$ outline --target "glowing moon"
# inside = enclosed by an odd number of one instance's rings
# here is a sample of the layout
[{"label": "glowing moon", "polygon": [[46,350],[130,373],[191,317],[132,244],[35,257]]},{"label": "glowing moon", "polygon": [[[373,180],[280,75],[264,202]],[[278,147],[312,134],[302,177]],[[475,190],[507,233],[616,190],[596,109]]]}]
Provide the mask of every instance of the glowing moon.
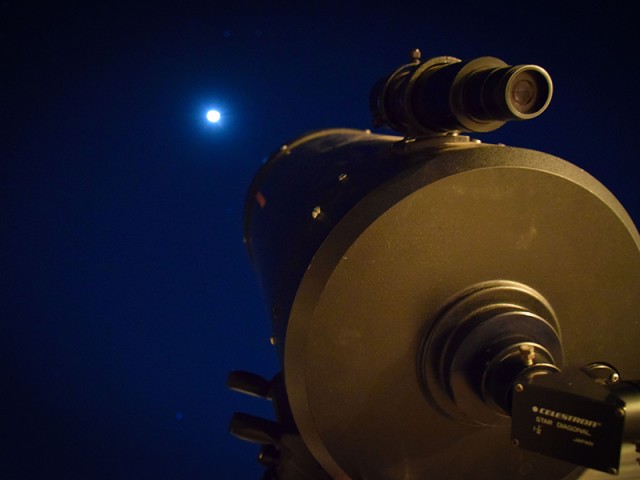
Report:
[{"label": "glowing moon", "polygon": [[216,123],[221,119],[221,115],[219,111],[215,110],[209,110],[206,115],[207,120],[212,123]]}]

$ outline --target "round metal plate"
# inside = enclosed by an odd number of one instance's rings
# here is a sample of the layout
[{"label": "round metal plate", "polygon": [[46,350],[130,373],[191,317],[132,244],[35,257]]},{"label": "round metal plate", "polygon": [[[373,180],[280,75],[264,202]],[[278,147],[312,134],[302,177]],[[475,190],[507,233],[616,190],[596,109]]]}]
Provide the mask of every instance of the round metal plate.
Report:
[{"label": "round metal plate", "polygon": [[483,281],[508,280],[524,283],[542,294],[556,313],[562,335],[565,368],[581,366],[596,360],[614,364],[623,378],[640,378],[640,368],[635,353],[640,340],[640,258],[638,233],[621,206],[604,187],[580,169],[557,158],[537,152],[496,146],[454,149],[388,182],[363,200],[336,226],[315,256],[298,290],[288,325],[285,358],[286,387],[297,426],[313,454],[334,478],[369,479],[560,479],[573,474],[574,466],[510,446],[509,426],[482,427],[466,425],[446,417],[432,407],[421,391],[418,372],[418,351],[424,335],[443,305],[456,293]]}]

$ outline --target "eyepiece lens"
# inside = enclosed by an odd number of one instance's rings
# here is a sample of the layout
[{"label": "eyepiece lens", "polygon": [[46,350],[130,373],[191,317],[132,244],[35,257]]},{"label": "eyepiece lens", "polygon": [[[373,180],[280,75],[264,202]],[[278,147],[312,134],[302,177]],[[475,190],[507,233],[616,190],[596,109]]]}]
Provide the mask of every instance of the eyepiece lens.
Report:
[{"label": "eyepiece lens", "polygon": [[534,84],[527,79],[519,79],[515,85],[512,92],[512,99],[517,109],[524,113],[528,113],[532,104],[534,105],[537,94],[537,90]]},{"label": "eyepiece lens", "polygon": [[508,100],[510,107],[514,113],[528,116],[538,114],[543,110],[550,99],[550,80],[541,72],[531,66],[518,69],[508,83],[507,90]]},{"label": "eyepiece lens", "polygon": [[510,94],[513,105],[518,112],[525,113],[530,113],[536,109],[538,93],[538,88],[532,75],[528,72],[521,72],[513,81],[513,87],[511,90]]}]

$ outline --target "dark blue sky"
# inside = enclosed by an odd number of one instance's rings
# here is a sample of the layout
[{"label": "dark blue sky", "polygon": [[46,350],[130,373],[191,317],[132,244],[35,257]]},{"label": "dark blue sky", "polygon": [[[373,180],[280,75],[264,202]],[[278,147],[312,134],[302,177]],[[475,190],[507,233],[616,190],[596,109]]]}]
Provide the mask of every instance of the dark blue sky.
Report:
[{"label": "dark blue sky", "polygon": [[[639,219],[636,117],[640,107],[636,76],[640,35],[626,1],[580,3],[580,9],[535,2],[473,3],[370,6],[366,8],[329,3],[288,6],[180,2],[51,4],[9,1],[0,3],[0,256],[2,297],[0,325],[0,479],[260,478],[256,447],[227,435],[227,424],[233,411],[270,415],[267,403],[225,390],[227,371],[239,367],[270,377],[279,369],[269,341],[270,325],[257,280],[242,244],[242,211],[246,188],[263,158],[287,140],[312,129],[335,127],[370,128],[366,96],[375,81],[407,60],[410,49],[420,47],[424,57],[446,55],[469,58],[491,54],[512,64],[535,63],[546,67],[555,81],[556,94],[546,114],[530,122],[509,125],[480,139],[542,150],[563,157],[592,173],[615,193],[635,220]],[[203,117],[210,106],[218,106],[224,117],[220,125],[208,125]]]}]

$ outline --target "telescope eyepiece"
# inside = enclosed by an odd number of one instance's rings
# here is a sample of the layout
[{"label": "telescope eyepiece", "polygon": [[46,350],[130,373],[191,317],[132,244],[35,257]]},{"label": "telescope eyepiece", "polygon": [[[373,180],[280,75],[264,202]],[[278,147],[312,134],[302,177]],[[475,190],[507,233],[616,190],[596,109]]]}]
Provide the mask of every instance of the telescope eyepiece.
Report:
[{"label": "telescope eyepiece", "polygon": [[422,63],[416,62],[402,67],[378,83],[371,92],[371,108],[376,126],[385,125],[406,135],[419,136],[455,131],[476,132],[486,132],[494,130],[511,120],[527,120],[539,116],[548,106],[552,97],[553,87],[549,74],[541,67],[534,65],[511,66],[494,57],[483,57],[464,62],[454,57],[435,57]]},{"label": "telescope eyepiece", "polygon": [[548,94],[549,88],[547,77],[535,67],[529,68],[525,67],[516,72],[511,78],[507,88],[507,99],[510,103],[517,115],[527,116],[532,114],[536,115],[545,108],[550,99]]},{"label": "telescope eyepiece", "polygon": [[542,113],[547,107],[551,101],[552,83],[550,77],[546,71],[540,67],[533,65],[521,65],[508,68],[495,69],[489,76],[495,77],[496,81],[489,83],[493,87],[493,91],[482,92],[483,96],[488,96],[496,99],[495,109],[488,112],[489,115],[506,120],[525,120],[534,118]]}]

